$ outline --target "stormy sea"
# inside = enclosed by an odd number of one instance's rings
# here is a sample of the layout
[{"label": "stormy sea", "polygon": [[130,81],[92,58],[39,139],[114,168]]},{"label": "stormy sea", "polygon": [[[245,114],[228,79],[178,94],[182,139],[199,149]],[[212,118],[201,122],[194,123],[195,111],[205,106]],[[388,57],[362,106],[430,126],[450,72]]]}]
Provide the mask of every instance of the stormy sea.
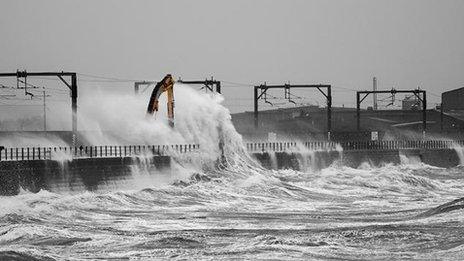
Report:
[{"label": "stormy sea", "polygon": [[[440,168],[405,159],[402,164],[383,164],[376,167],[366,163],[356,169],[335,163],[327,168],[315,169],[309,165],[303,170],[268,170],[261,167],[244,149],[242,139],[231,124],[229,112],[221,104],[221,97],[196,94],[186,86],[176,85],[176,130],[170,130],[161,116],[147,123],[142,112],[145,101],[125,99],[128,107],[119,108],[121,112],[104,120],[93,114],[88,120],[88,127],[97,122],[114,126],[120,124],[120,137],[104,137],[97,135],[88,138],[93,144],[122,143],[191,142],[200,144],[201,151],[191,155],[171,155],[174,166],[170,172],[148,172],[134,168],[132,178],[125,184],[110,186],[94,191],[41,191],[35,194],[24,190],[17,196],[0,197],[0,260],[147,260],[170,259],[195,260],[376,260],[405,259],[418,260],[431,259],[462,260],[464,253],[464,167]],[[218,164],[219,142],[223,143],[224,157]],[[119,97],[109,97],[112,102]]]}]

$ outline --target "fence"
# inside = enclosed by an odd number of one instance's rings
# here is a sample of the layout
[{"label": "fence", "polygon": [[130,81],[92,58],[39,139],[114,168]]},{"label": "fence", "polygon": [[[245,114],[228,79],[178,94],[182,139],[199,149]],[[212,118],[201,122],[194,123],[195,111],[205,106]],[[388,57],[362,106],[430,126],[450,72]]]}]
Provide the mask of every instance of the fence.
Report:
[{"label": "fence", "polygon": [[399,141],[370,141],[348,142],[343,142],[339,145],[345,150],[391,150],[414,149],[447,149],[455,147],[464,146],[464,140],[457,141],[449,140],[403,140]]},{"label": "fence", "polygon": [[341,143],[322,141],[300,142],[279,142],[257,143],[247,143],[246,147],[249,152],[260,152],[269,151],[280,152],[280,151],[305,149],[310,150],[336,150],[340,148],[347,151],[360,150],[393,150],[416,149],[446,149],[458,146],[464,147],[464,140],[457,141],[449,140],[407,140],[395,141],[359,141],[339,142]]},{"label": "fence", "polygon": [[[69,147],[38,147],[16,148],[6,148],[0,147],[0,161],[37,160],[85,158],[124,157],[129,157],[145,155],[167,155],[171,153],[185,153],[198,151],[200,145],[196,144],[186,144],[184,145],[140,145],[118,146],[91,146]],[[455,141],[451,140],[404,140],[400,141],[352,141],[339,143],[323,141],[293,142],[246,143],[247,152],[257,152],[272,151],[279,152],[305,149],[313,151],[321,150],[325,151],[342,149],[346,151],[367,150],[393,150],[416,149],[445,149],[452,148],[457,146],[464,147],[464,140]]]},{"label": "fence", "polygon": [[83,158],[126,157],[146,155],[166,155],[172,153],[184,153],[197,151],[199,148],[199,144],[186,144],[184,145],[140,145],[118,146],[91,146],[69,147],[37,147],[15,148],[4,148],[0,147],[0,161],[36,160],[64,159]]},{"label": "fence", "polygon": [[260,143],[246,143],[246,147],[249,152],[253,152],[272,151],[279,152],[289,150],[307,149],[310,150],[335,150],[338,143],[332,142],[316,141],[314,142],[282,142]]}]

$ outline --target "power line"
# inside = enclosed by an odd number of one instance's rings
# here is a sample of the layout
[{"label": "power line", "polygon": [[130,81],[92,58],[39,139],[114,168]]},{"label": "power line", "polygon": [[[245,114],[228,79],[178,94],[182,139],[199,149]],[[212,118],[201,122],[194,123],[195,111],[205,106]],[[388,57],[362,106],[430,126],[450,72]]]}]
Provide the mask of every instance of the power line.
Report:
[{"label": "power line", "polygon": [[221,80],[222,83],[232,84],[238,86],[247,86],[252,87],[255,85],[248,83],[242,83],[229,81],[225,81]]},{"label": "power line", "polygon": [[76,74],[82,76],[87,77],[101,79],[112,81],[127,82],[131,82],[140,81],[140,79],[134,80],[136,79],[125,79],[113,77],[109,77],[96,75],[80,73],[78,73]]},{"label": "power line", "polygon": [[38,105],[26,104],[0,104],[0,106],[7,106],[12,107],[16,106],[21,107],[42,107],[42,105]]},{"label": "power line", "polygon": [[333,86],[332,84],[332,88],[339,89],[348,90],[346,91],[351,91],[355,92],[358,91],[358,90],[350,88],[338,86]]}]

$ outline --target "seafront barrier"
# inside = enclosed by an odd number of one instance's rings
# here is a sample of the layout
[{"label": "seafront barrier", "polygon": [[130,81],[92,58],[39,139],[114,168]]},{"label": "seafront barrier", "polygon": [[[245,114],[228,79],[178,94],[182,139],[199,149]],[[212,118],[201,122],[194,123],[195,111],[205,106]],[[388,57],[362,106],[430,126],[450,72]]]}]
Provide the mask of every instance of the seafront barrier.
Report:
[{"label": "seafront barrier", "polygon": [[184,145],[141,145],[119,146],[96,146],[60,147],[2,148],[0,152],[0,195],[17,195],[21,189],[35,192],[45,189],[52,191],[75,191],[86,190],[90,191],[123,183],[132,177],[134,171],[149,173],[156,173],[169,171],[171,166],[171,155],[197,152],[200,145],[192,144]]},{"label": "seafront barrier", "polygon": [[297,170],[303,170],[309,168],[314,170],[325,168],[336,162],[346,166],[356,168],[365,163],[375,166],[387,163],[399,164],[401,163],[422,162],[429,165],[440,167],[453,167],[464,163],[464,141],[444,140],[403,140],[399,141],[391,140],[383,141],[364,141],[330,142],[322,141],[300,142],[279,142],[257,143],[246,143],[247,149],[261,164],[264,167],[272,169],[282,169],[289,168]]},{"label": "seafront barrier", "polygon": [[146,145],[96,146],[64,147],[32,147],[8,148],[0,147],[0,161],[13,161],[36,160],[68,159],[87,158],[100,158],[123,157],[131,157],[143,155],[147,155],[162,156],[171,153],[184,153],[197,151],[199,149],[199,145],[195,144],[178,144],[174,145]]},{"label": "seafront barrier", "polygon": [[[143,168],[145,173],[169,172],[171,168],[172,155],[194,153],[199,151],[199,145],[193,144],[181,145],[141,145],[119,146],[42,147],[20,148],[0,148],[0,195],[16,195],[22,189],[34,192],[44,189],[51,191],[72,190],[94,190],[130,179],[134,173],[134,169],[138,171]],[[288,142],[246,143],[246,150],[265,168],[272,169],[319,170],[337,162],[344,165],[356,168],[365,163],[376,166],[386,163],[395,163],[421,162],[431,165],[441,167],[452,167],[463,163],[463,154],[464,141],[440,140],[405,140],[401,141],[367,141],[343,142],[339,143],[324,141]]]}]

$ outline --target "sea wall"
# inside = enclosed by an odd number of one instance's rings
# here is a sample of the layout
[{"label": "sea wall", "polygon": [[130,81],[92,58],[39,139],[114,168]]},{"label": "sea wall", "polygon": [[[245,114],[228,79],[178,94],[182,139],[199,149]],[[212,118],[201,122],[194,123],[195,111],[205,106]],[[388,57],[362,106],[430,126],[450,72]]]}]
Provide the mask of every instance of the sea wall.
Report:
[{"label": "sea wall", "polygon": [[[86,190],[91,191],[116,185],[131,179],[134,174],[144,173],[148,175],[159,173],[169,173],[171,166],[171,158],[165,155],[145,156],[147,157],[134,156],[126,157],[123,152],[121,157],[105,157],[99,154],[97,158],[75,158],[71,160],[58,160],[46,159],[22,160],[23,156],[18,160],[0,161],[0,195],[17,195],[23,189],[33,192],[37,192],[43,189],[54,192],[65,191],[79,191]],[[270,151],[249,152],[264,168],[273,169],[316,170],[325,168],[335,163],[356,168],[365,163],[375,166],[390,163],[396,164],[422,162],[433,166],[444,167],[452,167],[461,164],[464,157],[464,150],[449,148],[425,149],[365,149],[361,147],[356,147],[352,150],[343,150],[334,146],[325,146],[328,144],[322,143],[315,146],[310,145],[303,148],[299,148],[298,152],[290,152],[293,147],[277,146],[266,146],[271,150],[282,150],[274,152]],[[316,148],[312,150],[307,148]]]},{"label": "sea wall", "polygon": [[162,156],[158,155],[144,158],[130,157],[96,158],[82,158],[74,159],[70,161],[40,160],[0,161],[0,195],[15,195],[19,193],[21,188],[33,192],[37,192],[42,189],[53,191],[67,190],[74,191],[87,190],[92,191],[104,186],[128,179],[133,173],[133,169],[146,168],[148,173],[169,169],[171,165],[171,160],[169,156]]},{"label": "sea wall", "polygon": [[462,163],[456,150],[452,149],[410,149],[404,150],[393,149],[389,150],[364,150],[342,151],[332,150],[326,151],[292,152],[256,152],[251,155],[260,162],[263,167],[270,169],[287,169],[304,170],[309,169],[318,170],[329,166],[337,162],[342,165],[357,168],[363,163],[367,163],[373,166],[379,166],[383,164],[391,163],[395,164],[417,162],[422,162],[429,165],[440,167],[453,167]]}]

